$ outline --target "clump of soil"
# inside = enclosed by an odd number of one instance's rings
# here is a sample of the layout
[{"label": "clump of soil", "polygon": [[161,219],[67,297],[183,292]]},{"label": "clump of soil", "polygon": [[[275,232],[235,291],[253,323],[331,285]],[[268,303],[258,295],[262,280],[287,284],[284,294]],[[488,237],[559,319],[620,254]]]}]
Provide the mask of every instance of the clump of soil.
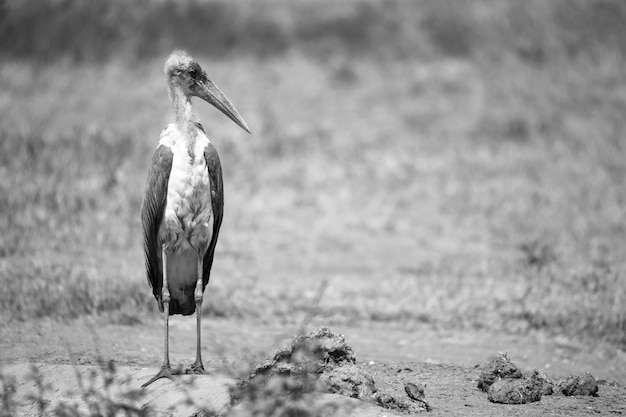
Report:
[{"label": "clump of soil", "polygon": [[334,392],[351,397],[364,399],[376,391],[373,379],[365,372],[355,366],[356,358],[352,349],[346,342],[344,336],[339,334],[333,334],[327,327],[320,327],[305,335],[300,333],[294,337],[290,344],[278,350],[273,357],[256,366],[249,375],[231,393],[233,404],[243,399],[253,399],[257,393],[277,384],[275,380],[280,379],[286,380],[278,384],[283,388],[284,393],[292,397],[296,394],[300,395],[318,390],[329,392]]},{"label": "clump of soil", "polygon": [[249,376],[248,381],[260,378],[266,378],[276,375],[291,375],[306,372],[312,373],[318,376],[324,372],[345,365],[355,365],[356,359],[353,350],[346,342],[343,335],[335,335],[327,327],[320,327],[305,335],[299,334],[294,337],[291,344],[280,349],[275,353],[274,357],[256,366]]},{"label": "clump of soil", "polygon": [[541,384],[541,395],[552,395],[554,390],[554,383],[548,376],[544,371],[537,370],[533,370],[533,374],[531,376],[531,380],[534,380],[536,384]]},{"label": "clump of soil", "polygon": [[522,373],[518,367],[509,359],[506,353],[499,356],[500,357],[492,358],[483,368],[481,374],[478,380],[478,388],[485,392],[489,391],[490,386],[498,380],[504,378],[522,378]]},{"label": "clump of soil", "polygon": [[523,377],[521,378],[509,378],[499,379],[490,386],[488,393],[488,399],[492,402],[506,404],[522,404],[539,401],[542,396],[542,383],[535,380]]},{"label": "clump of soil", "polygon": [[[374,379],[365,371],[356,365],[356,358],[352,349],[346,342],[343,335],[335,335],[327,327],[320,327],[305,335],[296,335],[290,345],[279,349],[272,358],[256,366],[247,378],[231,391],[232,404],[237,406],[232,409],[235,413],[239,411],[253,414],[258,411],[267,415],[271,411],[280,411],[279,415],[296,415],[288,413],[306,410],[305,416],[327,415],[329,411],[317,410],[314,400],[315,391],[330,392],[366,401],[372,401],[384,408],[411,413],[431,410],[424,396],[424,387],[409,383],[404,386],[408,398],[396,396],[392,394],[378,391]],[[284,407],[298,408],[288,410]]]},{"label": "clump of soil", "polygon": [[318,380],[318,388],[322,391],[340,394],[348,397],[357,398],[363,400],[368,400],[377,391],[374,380],[368,373],[354,365],[350,364],[332,369],[323,373]]},{"label": "clump of soil", "polygon": [[522,375],[521,370],[517,372],[513,372],[507,378],[500,378],[491,384],[488,390],[488,399],[492,402],[506,404],[522,404],[539,401],[543,395],[552,395],[554,385],[545,372],[536,370],[528,377]]},{"label": "clump of soil", "polygon": [[509,360],[506,354],[502,354],[497,358],[491,359],[484,367],[478,381],[478,388],[488,392],[488,399],[493,402],[507,404],[521,404],[539,401],[543,395],[562,394],[567,396],[576,395],[598,395],[598,386],[594,377],[588,373],[570,377],[555,384],[544,371],[535,370],[528,376],[524,376],[517,366]]},{"label": "clump of soil", "polygon": [[569,377],[559,382],[554,389],[555,393],[562,394],[566,396],[598,396],[598,384],[594,377],[588,373]]}]

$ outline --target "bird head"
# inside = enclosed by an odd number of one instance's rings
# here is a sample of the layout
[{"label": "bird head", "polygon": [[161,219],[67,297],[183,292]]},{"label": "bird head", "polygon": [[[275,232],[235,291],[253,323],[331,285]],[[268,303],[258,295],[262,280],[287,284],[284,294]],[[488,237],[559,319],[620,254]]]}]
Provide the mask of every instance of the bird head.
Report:
[{"label": "bird head", "polygon": [[186,52],[181,50],[177,50],[172,53],[166,61],[164,70],[167,81],[171,89],[178,89],[187,97],[198,97],[206,101],[214,106],[247,132],[251,133],[247,124],[243,118],[238,112],[234,106],[213,81],[209,79],[206,73],[200,66],[197,61]]}]

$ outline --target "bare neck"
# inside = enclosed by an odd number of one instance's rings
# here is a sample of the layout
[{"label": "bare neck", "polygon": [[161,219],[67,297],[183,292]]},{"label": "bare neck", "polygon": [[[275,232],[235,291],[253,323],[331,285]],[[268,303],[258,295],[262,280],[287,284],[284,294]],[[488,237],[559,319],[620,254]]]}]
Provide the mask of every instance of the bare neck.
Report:
[{"label": "bare neck", "polygon": [[[170,85],[169,88],[169,93],[174,115],[174,121],[179,129],[186,132],[190,132],[194,129],[195,123],[195,114],[192,107],[191,101],[191,97],[187,96],[179,87]],[[194,137],[191,135],[186,135],[189,137]]]}]

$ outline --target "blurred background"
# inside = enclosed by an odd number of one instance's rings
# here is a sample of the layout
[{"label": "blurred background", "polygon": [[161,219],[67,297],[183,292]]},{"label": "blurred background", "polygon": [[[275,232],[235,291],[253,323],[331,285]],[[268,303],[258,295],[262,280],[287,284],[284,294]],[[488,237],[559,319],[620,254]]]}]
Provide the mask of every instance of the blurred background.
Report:
[{"label": "blurred background", "polygon": [[[253,130],[251,137],[210,106],[198,101],[195,110],[221,156],[225,185],[225,214],[204,315],[262,323],[296,323],[312,311],[323,324],[388,323],[452,329],[483,329],[520,334],[537,331],[626,348],[626,3],[621,0],[345,0],[232,0],[228,1],[120,0],[1,0],[0,5],[0,316],[15,321],[97,315],[113,323],[131,324],[158,318],[157,307],[145,280],[139,212],[147,168],[161,131],[170,118],[163,73],[164,58],[175,48],[187,49],[233,102]],[[317,306],[314,296],[324,281],[328,286]]]}]

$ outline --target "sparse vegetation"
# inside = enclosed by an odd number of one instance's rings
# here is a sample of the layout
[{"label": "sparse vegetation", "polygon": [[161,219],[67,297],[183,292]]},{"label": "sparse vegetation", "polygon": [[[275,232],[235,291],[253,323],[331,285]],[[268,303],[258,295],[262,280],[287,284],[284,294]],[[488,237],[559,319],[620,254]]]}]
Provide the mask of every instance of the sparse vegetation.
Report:
[{"label": "sparse vegetation", "polygon": [[6,375],[0,372],[0,379],[1,387],[0,393],[2,401],[0,412],[1,417],[10,417],[14,415],[16,406],[14,398],[17,390],[17,382],[15,376],[11,375]]},{"label": "sparse vegetation", "polygon": [[101,62],[111,58],[144,59],[167,54],[174,48],[184,47],[218,58],[249,55],[255,58],[272,58],[296,51],[317,58],[348,54],[350,58],[424,59],[438,58],[439,54],[461,58],[487,54],[493,57],[505,53],[514,55],[523,63],[534,65],[583,57],[594,59],[601,58],[610,50],[623,56],[626,52],[626,30],[623,24],[626,8],[620,0],[558,0],[547,3],[540,0],[527,1],[521,4],[511,1],[478,0],[470,3],[459,0],[426,0],[421,2],[360,0],[338,4],[330,0],[278,1],[256,1],[192,0],[181,4],[173,0],[158,1],[142,0],[130,3],[119,0],[100,0],[85,2],[78,0],[47,1],[25,0],[5,0],[1,5],[0,54],[6,58],[24,58],[41,62],[68,57],[77,61]]},{"label": "sparse vegetation", "polygon": [[[143,391],[123,386],[126,381],[117,375],[116,364],[112,361],[100,363],[100,368],[92,370],[86,379],[77,369],[76,374],[78,382],[75,399],[58,398],[60,394],[50,382],[46,380],[35,365],[31,365],[30,372],[26,377],[25,382],[34,382],[35,390],[23,398],[36,406],[32,411],[36,412],[38,416],[73,417],[79,416],[98,417],[127,416],[146,417],[152,415],[152,410],[148,407],[142,407],[140,400],[146,395]],[[2,384],[0,393],[3,400],[0,416],[9,417],[18,415],[18,405],[23,405],[15,398],[16,392],[16,377],[0,374],[0,380]]]},{"label": "sparse vegetation", "polygon": [[250,123],[254,136],[244,137],[207,106],[198,110],[220,153],[225,172],[226,213],[204,314],[296,323],[306,316],[320,280],[329,282],[317,315],[327,323],[384,321],[523,332],[537,330],[626,346],[626,139],[626,75],[626,3],[619,0],[491,1],[434,0],[430,1],[278,1],[138,2],[8,0],[0,3],[0,314],[12,320],[55,318],[158,311],[144,278],[138,214],[147,164],[168,114],[161,71],[162,57],[174,47],[185,47],[208,62],[208,70]]}]

